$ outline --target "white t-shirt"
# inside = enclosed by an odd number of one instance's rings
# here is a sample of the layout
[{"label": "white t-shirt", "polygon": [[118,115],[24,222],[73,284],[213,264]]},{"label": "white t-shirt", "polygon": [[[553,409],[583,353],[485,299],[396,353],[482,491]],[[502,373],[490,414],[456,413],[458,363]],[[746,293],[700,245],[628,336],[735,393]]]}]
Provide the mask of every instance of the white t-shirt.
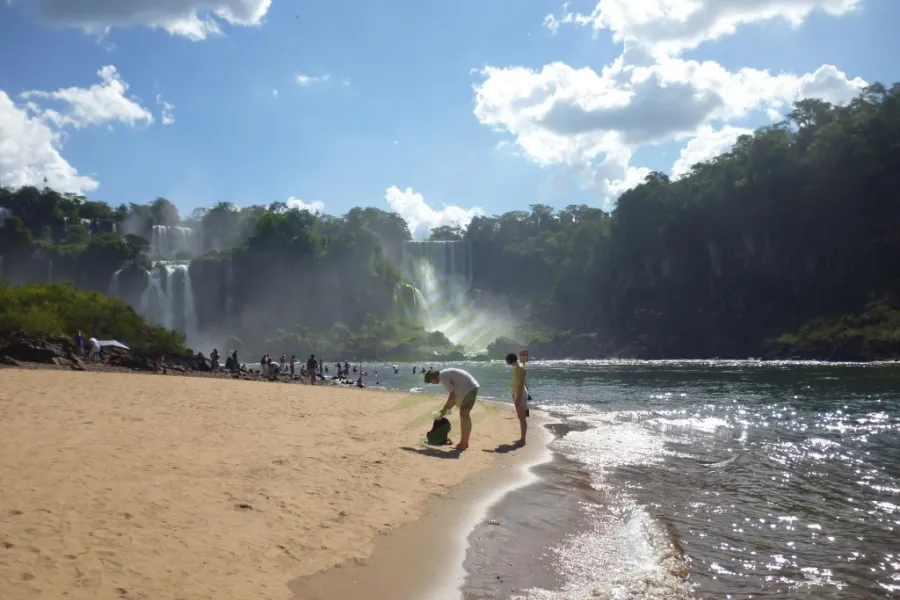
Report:
[{"label": "white t-shirt", "polygon": [[439,381],[448,392],[455,392],[461,399],[467,395],[471,391],[480,387],[479,383],[471,374],[464,370],[453,368],[449,368],[440,371]]}]

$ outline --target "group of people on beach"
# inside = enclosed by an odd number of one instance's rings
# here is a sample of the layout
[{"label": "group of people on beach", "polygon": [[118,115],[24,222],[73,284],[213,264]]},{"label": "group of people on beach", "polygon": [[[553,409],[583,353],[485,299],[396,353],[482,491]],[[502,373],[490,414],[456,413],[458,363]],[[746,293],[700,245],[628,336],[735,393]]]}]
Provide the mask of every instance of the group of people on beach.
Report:
[{"label": "group of people on beach", "polygon": [[[439,371],[431,368],[424,373],[424,383],[429,384],[441,384],[448,393],[447,401],[439,413],[439,418],[444,418],[454,405],[458,405],[461,429],[461,438],[455,449],[462,451],[468,449],[472,428],[471,411],[475,404],[480,386],[479,382],[466,370],[455,368],[448,368]],[[528,410],[527,403],[530,398],[526,384],[527,371],[525,364],[528,359],[528,350],[523,350],[518,356],[514,353],[509,353],[505,359],[506,364],[513,368],[512,387],[512,397],[520,427],[520,438],[514,442],[515,446],[520,447],[526,444]]]},{"label": "group of people on beach", "polygon": [[[462,451],[468,449],[472,428],[471,411],[475,405],[480,387],[479,383],[470,372],[457,368],[435,369],[413,366],[412,374],[423,373],[425,384],[442,385],[449,394],[437,418],[444,418],[454,406],[458,406],[461,426],[461,438],[455,449]],[[520,427],[520,437],[513,444],[519,447],[526,445],[528,408],[526,403],[531,399],[526,384],[528,353],[526,349],[518,354],[510,353],[505,357],[506,364],[512,368],[512,397]],[[294,354],[287,360],[284,354],[276,363],[267,352],[260,360],[260,375],[271,378],[286,377],[296,379],[297,358]],[[347,360],[335,363],[337,374],[331,378],[333,382],[363,388],[363,376],[368,374],[356,365],[351,366]],[[313,385],[326,379],[324,374],[329,372],[329,367],[311,353],[305,364],[300,367],[299,379]],[[219,352],[214,348],[210,355],[213,371],[219,370]],[[245,365],[238,366],[236,349],[225,367],[245,369]],[[395,374],[400,372],[396,365],[392,367]],[[351,379],[351,371],[358,376]],[[375,371],[376,380],[379,374]]]}]

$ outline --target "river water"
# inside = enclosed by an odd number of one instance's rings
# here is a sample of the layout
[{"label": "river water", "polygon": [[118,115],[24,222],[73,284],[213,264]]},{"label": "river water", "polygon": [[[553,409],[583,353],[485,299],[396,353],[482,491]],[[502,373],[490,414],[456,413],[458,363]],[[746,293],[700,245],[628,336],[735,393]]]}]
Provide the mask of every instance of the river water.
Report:
[{"label": "river water", "polygon": [[[462,593],[466,599],[496,598],[551,599],[612,598],[854,599],[900,597],[900,365],[849,365],[814,363],[739,361],[549,361],[529,363],[528,382],[535,403],[559,420],[551,446],[558,458],[536,470],[541,482],[511,493],[472,534],[466,567],[470,574]],[[453,364],[470,371],[481,383],[483,397],[509,398],[510,371],[503,363],[465,362]],[[383,364],[379,366],[381,387],[442,394],[440,386],[425,386],[409,364],[399,364],[399,375]]]}]

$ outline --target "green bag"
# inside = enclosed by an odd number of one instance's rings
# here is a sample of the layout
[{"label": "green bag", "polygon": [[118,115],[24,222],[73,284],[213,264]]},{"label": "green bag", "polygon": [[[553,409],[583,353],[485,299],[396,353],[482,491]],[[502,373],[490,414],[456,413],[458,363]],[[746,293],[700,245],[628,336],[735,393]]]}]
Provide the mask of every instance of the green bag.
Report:
[{"label": "green bag", "polygon": [[449,434],[451,429],[451,424],[449,420],[445,418],[441,418],[434,421],[432,428],[426,435],[426,443],[433,445],[443,445],[450,444]]}]

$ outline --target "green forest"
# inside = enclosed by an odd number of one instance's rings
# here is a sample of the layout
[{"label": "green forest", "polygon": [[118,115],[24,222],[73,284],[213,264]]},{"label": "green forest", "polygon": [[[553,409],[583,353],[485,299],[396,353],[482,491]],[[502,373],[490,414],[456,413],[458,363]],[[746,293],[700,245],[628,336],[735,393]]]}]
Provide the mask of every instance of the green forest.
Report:
[{"label": "green forest", "polygon": [[[900,87],[874,84],[844,107],[809,98],[796,103],[783,121],[738,139],[731,151],[696,166],[680,179],[652,172],[642,184],[624,193],[611,213],[580,204],[558,210],[542,204],[492,217],[476,217],[465,227],[433,228],[431,240],[467,242],[473,261],[472,289],[506,300],[519,321],[518,330],[488,346],[490,357],[527,345],[535,358],[713,358],[788,357],[857,360],[897,357],[900,351]],[[66,281],[86,292],[115,295],[139,311],[145,305],[152,261],[162,258],[192,259],[181,276],[191,278],[195,311],[179,310],[171,327],[183,330],[188,320],[210,343],[243,351],[299,354],[312,351],[328,357],[456,357],[463,351],[439,332],[429,332],[395,306],[394,289],[404,279],[397,266],[403,243],[411,240],[408,226],[398,215],[373,208],[355,208],[340,217],[308,213],[277,203],[240,208],[225,202],[183,217],[169,200],[111,206],[76,196],[28,187],[15,190],[0,189],[0,277],[15,285]],[[52,301],[4,304],[0,329],[72,328],[72,319],[37,314]],[[191,234],[191,253],[160,256],[159,227],[170,236]],[[84,302],[111,310],[95,297]],[[0,288],[6,298],[21,288]]]}]

